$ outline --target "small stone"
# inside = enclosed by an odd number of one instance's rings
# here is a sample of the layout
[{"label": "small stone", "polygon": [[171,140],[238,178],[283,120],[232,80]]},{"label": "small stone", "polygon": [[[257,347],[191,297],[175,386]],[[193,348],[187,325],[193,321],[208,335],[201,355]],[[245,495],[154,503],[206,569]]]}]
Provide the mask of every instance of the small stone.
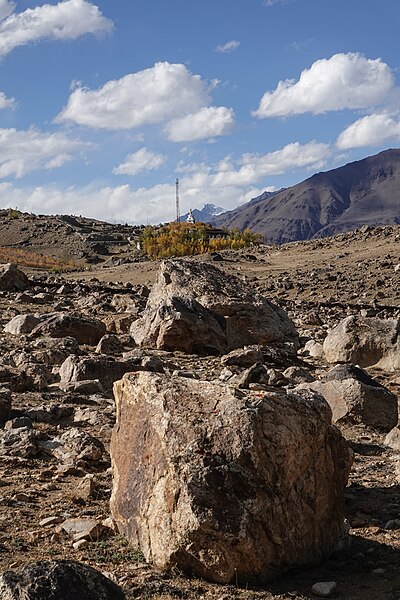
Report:
[{"label": "small stone", "polygon": [[57,516],[51,516],[41,520],[39,523],[40,526],[44,527],[53,525],[58,524],[63,522],[65,520],[61,517]]},{"label": "small stone", "polygon": [[73,497],[78,499],[87,500],[95,496],[97,492],[97,485],[94,479],[91,475],[87,475],[79,481],[74,488],[72,495]]},{"label": "small stone", "polygon": [[328,598],[332,596],[336,589],[336,582],[331,581],[329,582],[319,582],[313,585],[311,589],[312,593],[317,596],[320,597],[324,598]]},{"label": "small stone", "polygon": [[371,572],[375,575],[383,575],[385,573],[385,569],[381,568],[376,568],[378,569],[375,569]]},{"label": "small stone", "polygon": [[18,502],[30,502],[32,499],[32,497],[27,494],[22,492],[18,492],[13,496],[13,500],[15,500]]},{"label": "small stone", "polygon": [[94,519],[76,518],[72,518],[64,521],[61,525],[62,529],[68,534],[73,537],[73,540],[77,542],[82,539],[99,540],[104,529],[104,528],[100,522]]},{"label": "small stone", "polygon": [[81,539],[78,541],[73,543],[72,546],[74,550],[79,550],[84,548],[89,545],[89,543],[87,539]]},{"label": "small stone", "polygon": [[400,527],[400,519],[391,519],[385,524],[384,528],[387,529],[392,530],[399,529]]}]

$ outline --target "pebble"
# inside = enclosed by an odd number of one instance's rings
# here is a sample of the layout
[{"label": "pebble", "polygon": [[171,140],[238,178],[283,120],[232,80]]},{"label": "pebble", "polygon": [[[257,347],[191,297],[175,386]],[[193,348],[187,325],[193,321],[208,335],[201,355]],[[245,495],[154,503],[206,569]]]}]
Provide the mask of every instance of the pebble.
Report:
[{"label": "pebble", "polygon": [[330,598],[336,590],[336,582],[331,581],[329,582],[318,582],[313,585],[311,589],[312,593],[317,596],[323,598]]},{"label": "pebble", "polygon": [[39,526],[40,526],[44,527],[53,525],[58,524],[64,521],[65,520],[61,517],[57,516],[51,516],[43,519],[39,522]]},{"label": "pebble", "polygon": [[79,550],[89,545],[89,541],[85,539],[81,539],[78,541],[73,543],[72,546],[74,550]]}]

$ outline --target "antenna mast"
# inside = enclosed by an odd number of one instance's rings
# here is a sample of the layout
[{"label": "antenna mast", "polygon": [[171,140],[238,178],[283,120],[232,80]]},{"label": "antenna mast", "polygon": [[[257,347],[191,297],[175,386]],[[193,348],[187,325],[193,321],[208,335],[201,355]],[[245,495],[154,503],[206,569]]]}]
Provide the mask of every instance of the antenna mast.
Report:
[{"label": "antenna mast", "polygon": [[177,177],[176,182],[176,222],[179,223],[180,223],[180,210],[179,191],[179,180]]}]

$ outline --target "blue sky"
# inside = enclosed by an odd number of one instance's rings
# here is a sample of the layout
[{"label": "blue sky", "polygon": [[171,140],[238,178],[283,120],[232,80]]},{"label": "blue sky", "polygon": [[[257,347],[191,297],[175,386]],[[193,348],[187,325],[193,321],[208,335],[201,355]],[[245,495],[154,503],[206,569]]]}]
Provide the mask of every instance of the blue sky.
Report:
[{"label": "blue sky", "polygon": [[29,0],[0,0],[0,205],[36,213],[70,213],[123,222],[154,223],[175,219],[175,178],[180,178],[181,213],[209,202],[230,210],[264,191],[290,186],[321,170],[327,170],[400,144],[399,42],[400,2],[396,0],[73,0],[42,2]]}]

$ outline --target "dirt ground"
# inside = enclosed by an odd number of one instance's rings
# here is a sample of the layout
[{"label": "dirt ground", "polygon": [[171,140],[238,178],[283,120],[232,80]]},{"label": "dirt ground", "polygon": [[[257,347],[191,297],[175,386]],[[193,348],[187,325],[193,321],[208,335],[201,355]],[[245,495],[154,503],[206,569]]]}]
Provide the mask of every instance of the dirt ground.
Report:
[{"label": "dirt ground", "polygon": [[[395,465],[400,456],[382,444],[386,434],[361,426],[340,428],[356,455],[346,494],[346,516],[349,526],[349,545],[323,564],[293,572],[261,589],[250,589],[245,582],[239,581],[230,586],[216,585],[177,573],[161,573],[146,564],[138,551],[128,547],[122,536],[116,535],[93,541],[81,549],[74,549],[70,538],[55,524],[43,527],[39,524],[45,517],[83,517],[108,518],[112,482],[108,460],[92,469],[97,491],[90,499],[76,498],[76,481],[86,473],[60,473],[55,462],[47,457],[25,459],[14,457],[1,460],[0,471],[0,570],[16,569],[33,560],[70,558],[89,564],[105,573],[125,588],[127,598],[159,600],[178,599],[307,599],[315,598],[311,591],[312,584],[322,581],[335,581],[338,585],[333,597],[349,600],[400,600],[400,526],[389,522],[400,518],[400,482],[396,477]],[[210,261],[227,272],[238,275],[298,316],[314,311],[326,317],[367,309],[397,315],[400,301],[400,227],[387,227],[339,235],[335,238],[299,243],[278,247],[264,246],[236,252],[226,251],[216,255],[197,257],[191,260]],[[86,410],[96,409],[97,416],[93,423],[84,419],[78,425],[94,435],[108,448],[115,415],[112,399],[91,400],[65,395],[62,400],[51,391],[19,393],[13,396],[13,408],[23,410],[56,404]],[[93,282],[114,282],[152,285],[158,269],[157,262],[143,260],[114,267],[91,265],[81,271],[61,274],[66,280]],[[179,356],[175,358],[190,368],[219,370],[219,359]],[[71,426],[71,418],[66,410],[64,417],[34,426],[46,435],[53,435]],[[371,374],[397,394],[400,390],[400,377],[371,370]],[[2,296],[0,300],[1,323],[5,323],[13,312],[11,299]],[[40,277],[39,269],[27,269],[31,276]],[[23,306],[26,313],[38,307]]]}]

